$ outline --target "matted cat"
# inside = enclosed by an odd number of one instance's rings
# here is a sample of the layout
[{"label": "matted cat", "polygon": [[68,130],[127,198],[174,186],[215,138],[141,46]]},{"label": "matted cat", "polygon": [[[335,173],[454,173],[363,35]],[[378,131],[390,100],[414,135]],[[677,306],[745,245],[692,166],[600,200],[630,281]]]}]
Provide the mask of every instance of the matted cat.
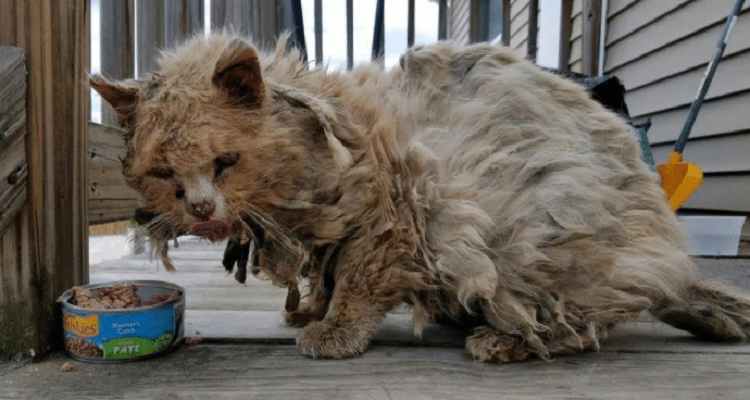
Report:
[{"label": "matted cat", "polygon": [[[734,289],[698,279],[693,261],[686,255],[682,227],[667,205],[655,174],[642,162],[632,129],[620,118],[589,98],[584,88],[526,62],[509,50],[482,43],[463,48],[448,42],[412,48],[402,56],[400,67],[385,73],[379,65],[360,66],[347,73],[307,68],[297,51],[287,52],[287,37],[280,39],[275,54],[260,54],[248,41],[225,32],[193,39],[161,56],[160,70],[141,80],[115,82],[93,75],[91,85],[115,108],[127,133],[123,172],[128,184],[139,192],[154,219],[146,226],[156,243],[189,231],[215,241],[232,238],[259,242],[258,270],[276,284],[290,288],[285,321],[302,328],[296,343],[304,354],[315,357],[345,358],[363,352],[385,314],[405,301],[412,307],[416,334],[426,320],[457,323],[473,330],[465,347],[477,361],[516,361],[595,349],[612,328],[648,310],[660,320],[709,340],[746,341],[750,335],[750,298]],[[296,287],[306,281],[302,304]]]}]

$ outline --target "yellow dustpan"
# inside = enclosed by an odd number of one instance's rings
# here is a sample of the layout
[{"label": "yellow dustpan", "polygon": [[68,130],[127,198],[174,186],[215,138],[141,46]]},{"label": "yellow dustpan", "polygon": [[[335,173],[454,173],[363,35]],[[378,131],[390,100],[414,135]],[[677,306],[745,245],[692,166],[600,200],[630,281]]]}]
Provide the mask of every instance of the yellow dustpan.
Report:
[{"label": "yellow dustpan", "polygon": [[676,211],[692,194],[700,186],[703,176],[702,171],[694,164],[683,162],[682,154],[690,132],[714,75],[717,66],[727,45],[727,40],[741,10],[744,0],[736,0],[735,4],[727,19],[724,29],[715,49],[712,59],[707,69],[695,100],[692,104],[686,121],[680,136],[675,145],[674,151],[670,153],[667,163],[658,165],[657,169],[661,179],[661,184],[666,193],[666,197],[672,211]]},{"label": "yellow dustpan", "polygon": [[656,167],[661,177],[661,184],[666,193],[666,197],[672,211],[676,211],[692,194],[700,185],[703,177],[702,172],[699,167],[694,164],[683,161],[681,153],[674,151],[670,153],[669,159],[666,164],[661,164]]}]

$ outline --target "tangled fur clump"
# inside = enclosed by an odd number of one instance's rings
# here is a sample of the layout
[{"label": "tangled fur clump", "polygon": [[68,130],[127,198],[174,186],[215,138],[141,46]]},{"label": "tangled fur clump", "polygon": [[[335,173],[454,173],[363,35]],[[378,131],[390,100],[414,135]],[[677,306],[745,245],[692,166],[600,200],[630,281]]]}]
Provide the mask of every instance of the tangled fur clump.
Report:
[{"label": "tangled fur clump", "polygon": [[[348,73],[307,70],[296,51],[286,52],[286,38],[281,39],[274,54],[258,54],[247,41],[226,33],[193,39],[162,57],[161,70],[140,81],[111,82],[96,75],[90,83],[117,110],[127,134],[123,172],[128,184],[140,192],[154,218],[147,228],[154,239],[163,242],[183,232],[198,232],[213,240],[256,241],[255,267],[279,286],[289,287],[286,322],[303,327],[297,342],[302,352],[313,357],[348,357],[364,351],[383,315],[404,301],[412,306],[417,334],[426,319],[474,327],[465,347],[476,360],[503,362],[595,349],[611,329],[647,310],[666,322],[711,340],[747,340],[750,335],[750,300],[745,294],[697,279],[695,267],[685,252],[682,228],[670,211],[655,176],[641,160],[635,137],[624,121],[589,98],[581,86],[539,69],[506,49],[483,44],[462,48],[448,42],[413,48],[402,56],[400,67],[386,74],[377,65],[361,66]],[[308,283],[303,303],[298,305],[300,278]]]}]

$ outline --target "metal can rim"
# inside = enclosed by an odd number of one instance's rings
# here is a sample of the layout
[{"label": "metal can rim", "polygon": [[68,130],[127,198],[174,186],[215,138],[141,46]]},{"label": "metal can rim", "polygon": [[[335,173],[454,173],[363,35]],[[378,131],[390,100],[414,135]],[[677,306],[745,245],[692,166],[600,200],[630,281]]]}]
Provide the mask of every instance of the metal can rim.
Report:
[{"label": "metal can rim", "polygon": [[185,298],[185,289],[178,285],[166,281],[150,280],[123,280],[121,281],[114,281],[80,286],[81,288],[89,290],[96,289],[118,285],[132,285],[148,287],[158,287],[179,290],[180,294],[177,298],[168,301],[147,306],[121,309],[101,309],[85,308],[69,303],[72,293],[70,289],[65,291],[60,298],[63,308],[67,308],[76,311],[95,314],[123,314],[153,310],[157,309],[170,304],[175,304]]}]

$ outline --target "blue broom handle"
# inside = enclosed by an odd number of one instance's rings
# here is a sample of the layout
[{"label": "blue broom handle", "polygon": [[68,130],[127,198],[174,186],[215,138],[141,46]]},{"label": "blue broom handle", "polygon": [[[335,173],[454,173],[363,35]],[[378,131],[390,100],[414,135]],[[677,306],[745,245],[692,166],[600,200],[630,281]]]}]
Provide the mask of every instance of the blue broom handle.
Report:
[{"label": "blue broom handle", "polygon": [[727,18],[722,34],[717,44],[711,61],[701,83],[697,96],[691,105],[687,119],[680,135],[675,145],[675,152],[682,154],[691,130],[696,120],[700,108],[711,83],[718,64],[722,56],[727,45],[727,41],[732,29],[736,22],[744,2],[744,0],[737,0],[732,11]]}]

